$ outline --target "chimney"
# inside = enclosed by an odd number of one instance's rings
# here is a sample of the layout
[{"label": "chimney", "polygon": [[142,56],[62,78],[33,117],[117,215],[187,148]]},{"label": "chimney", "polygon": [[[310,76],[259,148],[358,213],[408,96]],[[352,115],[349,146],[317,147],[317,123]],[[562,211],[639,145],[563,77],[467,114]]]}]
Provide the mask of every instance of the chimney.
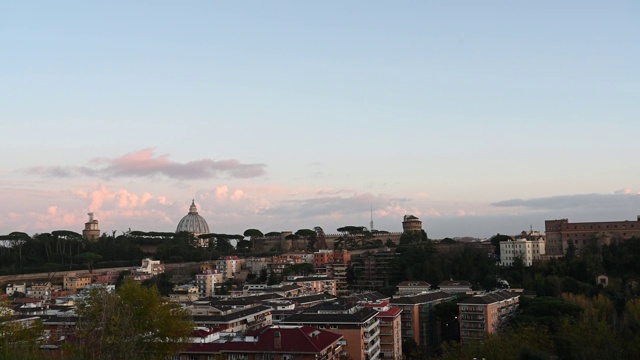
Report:
[{"label": "chimney", "polygon": [[276,350],[280,350],[281,348],[281,333],[278,331],[276,331],[274,335],[274,349]]}]

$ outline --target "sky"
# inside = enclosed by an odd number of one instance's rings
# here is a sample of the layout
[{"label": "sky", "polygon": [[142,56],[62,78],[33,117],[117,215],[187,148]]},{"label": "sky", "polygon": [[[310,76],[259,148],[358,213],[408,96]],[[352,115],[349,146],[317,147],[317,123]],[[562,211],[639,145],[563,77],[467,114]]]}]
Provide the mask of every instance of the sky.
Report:
[{"label": "sky", "polygon": [[239,234],[252,227],[267,232],[321,227],[329,234],[342,225],[368,226],[372,216],[377,230],[400,231],[404,214],[419,216],[430,238],[511,234],[530,229],[544,230],[544,219],[567,218],[571,221],[635,220],[640,211],[640,44],[640,4],[636,1],[542,1],[531,2],[475,1],[58,1],[0,1],[0,234],[21,231],[32,234],[64,229],[80,232],[92,211],[102,231],[173,231],[193,200],[213,233]]}]

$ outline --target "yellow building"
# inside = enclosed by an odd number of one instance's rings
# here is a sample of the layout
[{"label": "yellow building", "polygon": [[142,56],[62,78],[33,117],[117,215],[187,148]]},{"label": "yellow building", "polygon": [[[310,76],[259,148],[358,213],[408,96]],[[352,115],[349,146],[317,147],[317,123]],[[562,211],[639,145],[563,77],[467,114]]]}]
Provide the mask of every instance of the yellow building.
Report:
[{"label": "yellow building", "polygon": [[64,276],[63,281],[63,288],[75,293],[79,290],[81,290],[92,283],[92,279],[91,275],[76,275],[75,273],[71,273]]}]

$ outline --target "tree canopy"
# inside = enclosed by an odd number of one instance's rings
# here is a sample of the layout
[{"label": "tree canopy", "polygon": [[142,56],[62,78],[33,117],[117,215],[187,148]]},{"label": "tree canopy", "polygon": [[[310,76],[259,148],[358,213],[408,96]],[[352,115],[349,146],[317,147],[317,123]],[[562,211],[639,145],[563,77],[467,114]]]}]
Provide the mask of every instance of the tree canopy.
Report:
[{"label": "tree canopy", "polygon": [[193,323],[187,311],[176,304],[161,296],[156,287],[145,288],[130,279],[115,292],[109,292],[103,288],[93,289],[85,303],[78,307],[79,318],[77,332],[78,346],[74,349],[83,359],[162,359],[171,357],[183,348],[193,329]]}]

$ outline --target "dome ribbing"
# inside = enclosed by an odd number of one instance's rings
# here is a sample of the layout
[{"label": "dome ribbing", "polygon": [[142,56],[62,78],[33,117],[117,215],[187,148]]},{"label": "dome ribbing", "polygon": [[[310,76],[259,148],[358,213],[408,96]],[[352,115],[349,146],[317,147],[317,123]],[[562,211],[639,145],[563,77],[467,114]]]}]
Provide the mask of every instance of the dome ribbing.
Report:
[{"label": "dome ribbing", "polygon": [[188,214],[181,219],[177,226],[176,233],[185,231],[193,234],[196,236],[210,233],[208,225],[206,221],[203,217],[198,214],[197,208],[193,200]]}]

